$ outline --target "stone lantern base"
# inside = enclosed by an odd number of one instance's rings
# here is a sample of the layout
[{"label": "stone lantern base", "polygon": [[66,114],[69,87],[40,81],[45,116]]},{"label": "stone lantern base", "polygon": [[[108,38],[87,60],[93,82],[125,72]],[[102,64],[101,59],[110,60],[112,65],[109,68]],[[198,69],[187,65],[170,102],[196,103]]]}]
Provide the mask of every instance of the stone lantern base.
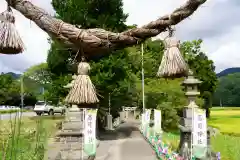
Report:
[{"label": "stone lantern base", "polygon": [[[186,107],[183,112],[183,116],[180,122],[179,128],[180,130],[180,143],[178,149],[178,151],[183,158],[186,159],[190,159],[191,155],[191,148],[192,138],[191,140],[192,132],[192,108],[188,108]],[[210,134],[209,128],[207,131],[207,143],[208,147],[207,148],[207,152],[206,157],[201,159],[196,159],[199,160],[217,160],[216,154],[212,152],[211,151]]]}]

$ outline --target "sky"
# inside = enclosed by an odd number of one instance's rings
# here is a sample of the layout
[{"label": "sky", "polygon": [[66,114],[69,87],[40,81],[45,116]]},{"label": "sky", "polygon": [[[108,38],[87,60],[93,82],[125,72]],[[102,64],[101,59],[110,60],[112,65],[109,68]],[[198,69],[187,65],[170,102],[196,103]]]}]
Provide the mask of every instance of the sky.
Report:
[{"label": "sky", "polygon": [[[220,71],[230,67],[240,67],[239,41],[240,35],[240,16],[236,16],[240,14],[240,0],[209,0],[204,4],[189,18],[176,25],[176,37],[182,41],[198,39],[203,39],[202,50],[208,55],[209,59],[213,60],[216,67],[216,72],[220,72]],[[27,19],[17,11],[14,9],[14,14],[16,18],[16,27],[25,45],[26,50],[22,54],[16,55],[6,55],[0,54],[0,72],[10,72],[21,73],[31,66],[46,61],[47,56],[50,45],[47,40],[49,36],[31,21]],[[123,0],[124,6],[124,12],[130,14],[127,20],[127,24],[136,24],[141,27],[143,25],[173,11],[173,10],[186,2],[186,0],[150,0],[138,0]],[[51,5],[51,0],[29,0],[34,4],[46,10],[49,14],[54,15],[54,11]],[[6,4],[5,0],[0,0],[0,13],[6,10]],[[164,33],[159,35],[160,38],[165,36]]]}]

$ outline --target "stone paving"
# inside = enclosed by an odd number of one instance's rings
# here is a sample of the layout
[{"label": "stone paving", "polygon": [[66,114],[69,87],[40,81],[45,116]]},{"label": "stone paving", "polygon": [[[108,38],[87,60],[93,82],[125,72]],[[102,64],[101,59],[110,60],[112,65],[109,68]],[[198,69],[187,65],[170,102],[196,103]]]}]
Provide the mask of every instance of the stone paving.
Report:
[{"label": "stone paving", "polygon": [[[96,160],[157,160],[157,158],[154,152],[149,144],[145,140],[142,136],[138,129],[138,127],[139,123],[135,120],[128,120],[128,121],[120,125],[116,130],[114,134],[115,136],[116,137],[112,136],[112,140],[103,140],[105,139],[100,140],[100,145],[98,149],[97,150]],[[103,152],[108,153],[104,155]],[[106,139],[107,139],[107,135],[105,135]]]}]

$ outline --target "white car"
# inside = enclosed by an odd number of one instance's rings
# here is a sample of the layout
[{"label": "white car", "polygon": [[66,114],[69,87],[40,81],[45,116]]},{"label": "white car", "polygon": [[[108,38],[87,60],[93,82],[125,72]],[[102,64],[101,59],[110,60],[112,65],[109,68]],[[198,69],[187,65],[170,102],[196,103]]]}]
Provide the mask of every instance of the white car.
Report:
[{"label": "white car", "polygon": [[0,106],[0,110],[8,110],[11,109],[7,106]]},{"label": "white car", "polygon": [[34,110],[35,113],[40,116],[41,115],[45,113],[47,113],[49,115],[54,115],[55,113],[59,113],[63,115],[64,115],[66,110],[64,106],[55,107],[55,106],[51,104],[51,102],[38,101],[35,105]]}]

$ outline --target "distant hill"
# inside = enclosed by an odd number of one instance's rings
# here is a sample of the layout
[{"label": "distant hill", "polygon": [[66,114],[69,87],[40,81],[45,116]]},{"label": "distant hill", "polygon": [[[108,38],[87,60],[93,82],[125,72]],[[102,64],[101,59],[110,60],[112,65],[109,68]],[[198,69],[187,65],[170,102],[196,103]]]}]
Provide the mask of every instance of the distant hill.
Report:
[{"label": "distant hill", "polygon": [[12,72],[8,72],[3,74],[11,75],[14,79],[16,79],[20,78],[21,74],[17,74]]},{"label": "distant hill", "polygon": [[218,77],[226,76],[226,75],[235,73],[240,72],[240,67],[235,67],[233,68],[228,68],[224,70],[217,74],[217,78]]}]

